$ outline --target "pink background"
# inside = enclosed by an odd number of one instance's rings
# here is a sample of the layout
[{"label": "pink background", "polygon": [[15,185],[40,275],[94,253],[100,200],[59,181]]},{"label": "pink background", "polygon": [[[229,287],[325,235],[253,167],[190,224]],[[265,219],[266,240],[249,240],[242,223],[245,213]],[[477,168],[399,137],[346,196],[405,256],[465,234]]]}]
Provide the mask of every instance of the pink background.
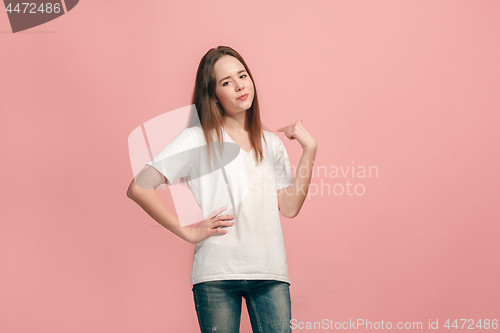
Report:
[{"label": "pink background", "polygon": [[[240,52],[252,70],[260,98],[263,121],[272,131],[303,118],[303,124],[318,142],[317,166],[378,166],[378,177],[364,178],[316,176],[312,184],[363,183],[365,195],[311,195],[295,220],[282,219],[291,283],[292,317],[300,322],[366,320],[373,322],[423,322],[439,320],[440,329],[447,319],[500,319],[499,171],[500,1],[244,1],[82,1],[70,13],[36,28],[12,35],[5,10],[0,13],[0,85],[2,178],[0,196],[0,332],[36,332],[196,332],[198,327],[189,279],[193,247],[156,223],[125,194],[132,175],[126,138],[133,129],[153,117],[189,104],[198,62],[209,48],[227,44]],[[279,133],[295,167],[300,157],[300,145]],[[251,332],[246,307],[242,315],[242,332]],[[162,196],[171,204],[169,193],[163,190]]]}]

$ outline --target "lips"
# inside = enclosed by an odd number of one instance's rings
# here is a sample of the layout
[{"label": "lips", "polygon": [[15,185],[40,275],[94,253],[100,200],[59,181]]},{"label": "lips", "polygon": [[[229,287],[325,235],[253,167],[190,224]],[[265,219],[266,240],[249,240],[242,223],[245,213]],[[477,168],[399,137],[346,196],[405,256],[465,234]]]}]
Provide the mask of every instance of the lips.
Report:
[{"label": "lips", "polygon": [[248,94],[245,94],[243,95],[236,99],[241,100],[245,100],[248,96]]}]

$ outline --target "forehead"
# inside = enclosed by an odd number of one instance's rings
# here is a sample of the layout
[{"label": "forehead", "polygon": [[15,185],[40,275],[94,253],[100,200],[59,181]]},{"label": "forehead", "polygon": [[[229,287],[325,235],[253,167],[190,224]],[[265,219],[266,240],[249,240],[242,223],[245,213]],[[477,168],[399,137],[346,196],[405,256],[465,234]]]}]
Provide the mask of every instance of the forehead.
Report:
[{"label": "forehead", "polygon": [[240,71],[245,69],[244,65],[237,59],[235,57],[228,55],[224,55],[215,62],[214,67],[214,72],[217,80],[221,79],[221,78],[235,74]]}]

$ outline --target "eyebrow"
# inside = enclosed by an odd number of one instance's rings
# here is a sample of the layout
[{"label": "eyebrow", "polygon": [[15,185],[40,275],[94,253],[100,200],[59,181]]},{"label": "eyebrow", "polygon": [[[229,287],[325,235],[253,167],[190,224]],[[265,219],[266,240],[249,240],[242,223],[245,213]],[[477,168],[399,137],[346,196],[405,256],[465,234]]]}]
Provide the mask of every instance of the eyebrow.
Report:
[{"label": "eyebrow", "polygon": [[[230,78],[230,76],[228,76],[224,78],[219,81],[219,83],[220,83],[225,80]],[[243,72],[247,72],[246,71],[245,69],[241,70],[236,74],[239,74]]]}]

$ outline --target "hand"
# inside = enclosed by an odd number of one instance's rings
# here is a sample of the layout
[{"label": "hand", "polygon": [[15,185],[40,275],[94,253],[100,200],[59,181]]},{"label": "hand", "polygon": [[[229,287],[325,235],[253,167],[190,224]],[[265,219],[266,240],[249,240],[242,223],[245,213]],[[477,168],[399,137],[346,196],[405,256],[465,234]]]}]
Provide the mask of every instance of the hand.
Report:
[{"label": "hand", "polygon": [[296,123],[285,126],[277,130],[279,132],[283,132],[290,140],[297,139],[297,140],[304,150],[317,150],[317,144],[312,136],[305,128],[302,124],[302,117]]},{"label": "hand", "polygon": [[225,221],[235,219],[235,215],[218,215],[227,209],[227,205],[216,210],[194,228],[190,228],[191,231],[189,235],[186,239],[189,243],[195,244],[199,243],[214,234],[226,234],[228,231],[223,229],[219,227],[233,226],[235,222]]}]

